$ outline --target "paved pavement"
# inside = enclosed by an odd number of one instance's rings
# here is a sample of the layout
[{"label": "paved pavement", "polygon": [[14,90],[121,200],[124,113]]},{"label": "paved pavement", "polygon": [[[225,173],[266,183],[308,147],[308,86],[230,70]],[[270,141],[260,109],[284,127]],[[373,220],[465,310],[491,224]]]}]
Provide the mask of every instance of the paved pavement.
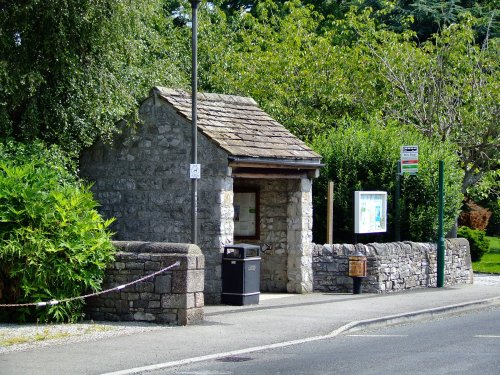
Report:
[{"label": "paved pavement", "polygon": [[500,288],[500,275],[493,274],[475,273],[474,274],[474,283],[478,285],[484,285],[499,286]]},{"label": "paved pavement", "polygon": [[500,308],[500,284],[483,285],[477,277],[475,285],[461,285],[443,288],[420,289],[404,293],[379,295],[369,294],[358,295],[317,293],[305,295],[271,294],[262,294],[260,304],[251,306],[207,306],[205,310],[206,320],[200,325],[181,327],[158,327],[154,330],[100,339],[96,341],[67,343],[63,345],[54,345],[17,352],[0,354],[0,375],[31,374],[103,374],[124,375],[140,373],[173,365],[254,352],[271,347],[287,346],[302,342],[318,341],[341,334],[349,330],[435,317],[443,313],[450,313],[486,307]]}]

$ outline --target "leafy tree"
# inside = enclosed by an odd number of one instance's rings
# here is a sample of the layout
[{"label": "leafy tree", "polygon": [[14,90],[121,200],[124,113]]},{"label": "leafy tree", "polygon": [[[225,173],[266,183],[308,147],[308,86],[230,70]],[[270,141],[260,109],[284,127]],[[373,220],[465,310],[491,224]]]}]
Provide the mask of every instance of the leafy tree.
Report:
[{"label": "leafy tree", "polygon": [[176,29],[168,25],[173,21],[163,16],[162,0],[151,0],[143,2],[125,2],[118,0],[49,0],[41,2],[36,0],[5,0],[0,7],[0,133],[0,138],[9,136],[28,141],[38,138],[61,145],[67,150],[76,152],[83,147],[91,144],[96,137],[107,138],[115,132],[115,122],[136,110],[139,102],[154,84],[183,85],[185,75],[178,70]]},{"label": "leafy tree", "polygon": [[[373,10],[372,17],[380,24],[384,24],[392,30],[398,32],[413,30],[420,41],[424,41],[443,28],[459,21],[460,15],[467,11],[471,12],[479,21],[476,27],[481,43],[489,31],[494,36],[498,36],[499,28],[498,19],[498,7],[494,0],[438,0],[333,0],[302,0],[301,4],[305,6],[311,6],[325,18],[320,25],[328,29],[331,20],[343,19],[353,6],[360,10],[369,9]],[[255,13],[258,6],[269,0],[214,0],[213,3],[220,6],[228,15],[235,15],[242,11]],[[277,6],[282,7],[290,0],[272,0]],[[413,21],[408,23],[409,18]]]},{"label": "leafy tree", "polygon": [[267,112],[284,124],[295,134],[305,140],[311,140],[318,134],[331,127],[345,115],[364,118],[379,107],[385,97],[377,94],[377,86],[381,81],[371,73],[373,64],[360,48],[354,49],[346,45],[336,45],[331,42],[347,38],[336,30],[320,35],[316,32],[323,17],[309,7],[303,7],[299,1],[291,1],[281,8],[271,1],[259,3],[254,14],[244,13],[238,18],[228,18],[221,10],[213,9],[210,17],[203,15],[200,30],[200,78],[202,90],[251,96],[258,101]]},{"label": "leafy tree", "polygon": [[[499,27],[498,22],[498,8],[491,0],[481,0],[477,1],[465,0],[396,0],[392,1],[382,0],[348,0],[339,2],[338,9],[341,15],[337,11],[337,18],[343,18],[353,6],[360,10],[372,9],[371,17],[380,25],[386,25],[390,30],[398,32],[414,31],[417,39],[422,42],[454,23],[460,22],[460,18],[465,12],[469,12],[478,19],[475,29],[478,33],[480,44],[485,39],[488,33],[493,36],[498,36]],[[318,9],[325,9],[318,5]]]},{"label": "leafy tree", "polygon": [[485,172],[498,168],[500,157],[500,126],[498,119],[500,113],[498,39],[486,40],[482,47],[475,43],[472,18],[465,18],[462,23],[450,26],[422,45],[417,45],[412,39],[412,33],[397,34],[377,27],[369,16],[369,12],[364,12],[361,17],[351,15],[347,21],[356,31],[368,54],[378,61],[377,71],[387,80],[391,100],[385,103],[382,108],[385,119],[413,125],[425,135],[443,141],[450,141],[456,145],[462,166],[465,172],[462,188],[463,193],[478,181]]},{"label": "leafy tree", "polygon": [[395,12],[399,12],[404,17],[411,17],[415,20],[411,25],[411,29],[416,32],[419,40],[423,41],[429,39],[432,35],[453,24],[460,22],[460,18],[465,12],[469,12],[478,19],[475,29],[479,34],[480,43],[486,38],[488,33],[492,36],[498,36],[499,27],[497,19],[498,15],[497,7],[491,1],[451,0],[442,0],[438,1],[432,0],[399,0]]},{"label": "leafy tree", "polygon": [[[254,11],[258,5],[266,2],[268,0],[214,0],[213,2],[221,7],[221,9],[227,12],[232,13],[243,10],[246,11]],[[337,13],[338,9],[349,7],[341,3],[345,2],[334,0],[303,0],[300,2],[304,5],[312,5],[315,9],[317,11],[325,16]],[[273,0],[274,3],[281,6],[290,0]]]},{"label": "leafy tree", "polygon": [[258,4],[259,0],[215,0],[214,3],[218,5],[221,9],[226,11],[229,12],[237,12],[241,10],[249,10],[253,8]]}]

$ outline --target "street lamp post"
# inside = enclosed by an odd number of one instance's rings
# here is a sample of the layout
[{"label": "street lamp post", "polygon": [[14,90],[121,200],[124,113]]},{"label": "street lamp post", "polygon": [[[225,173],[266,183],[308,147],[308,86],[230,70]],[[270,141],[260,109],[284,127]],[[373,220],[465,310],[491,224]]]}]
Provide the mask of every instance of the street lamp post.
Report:
[{"label": "street lamp post", "polygon": [[[191,78],[192,94],[192,137],[191,160],[191,172],[193,167],[199,170],[199,167],[197,161],[197,35],[198,23],[197,14],[198,6],[202,0],[190,0],[192,8],[192,74]],[[197,181],[198,177],[191,175],[191,241],[194,245],[198,243],[197,218]]]}]

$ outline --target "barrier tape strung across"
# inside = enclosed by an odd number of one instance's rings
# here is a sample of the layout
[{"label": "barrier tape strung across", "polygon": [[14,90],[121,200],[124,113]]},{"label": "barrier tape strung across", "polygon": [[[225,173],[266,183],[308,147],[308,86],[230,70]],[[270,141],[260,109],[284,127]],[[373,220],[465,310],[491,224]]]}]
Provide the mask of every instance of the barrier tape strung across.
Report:
[{"label": "barrier tape strung across", "polygon": [[180,265],[180,261],[178,261],[173,264],[167,267],[148,275],[134,281],[105,290],[80,296],[67,298],[59,300],[52,300],[43,302],[39,302],[16,304],[0,304],[0,307],[21,307],[34,306],[41,307],[49,305],[56,305],[60,303],[76,300],[83,299],[123,289],[129,286],[143,281],[154,277],[159,274],[169,270],[172,268]]}]

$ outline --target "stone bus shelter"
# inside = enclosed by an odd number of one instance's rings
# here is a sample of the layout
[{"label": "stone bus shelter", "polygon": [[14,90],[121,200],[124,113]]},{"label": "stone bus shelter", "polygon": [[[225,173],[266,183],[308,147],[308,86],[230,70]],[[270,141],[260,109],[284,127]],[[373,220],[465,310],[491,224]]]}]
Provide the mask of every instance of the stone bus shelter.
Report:
[{"label": "stone bus shelter", "polygon": [[[321,164],[320,156],[259,108],[253,99],[245,97],[199,93],[198,98],[198,161],[201,165],[201,177],[198,183],[198,206],[199,246],[205,255],[205,298],[207,303],[219,303],[221,291],[221,259],[224,245],[232,243],[254,243],[262,247],[261,291],[299,293],[312,292],[312,179],[318,175]],[[191,95],[185,92],[155,86],[140,108],[141,123],[134,128],[128,127],[110,144],[98,142],[82,153],[80,162],[81,176],[94,183],[92,190],[101,205],[100,210],[105,218],[116,217],[112,229],[117,240],[189,243],[191,235],[191,181],[189,177],[191,146]]]}]

